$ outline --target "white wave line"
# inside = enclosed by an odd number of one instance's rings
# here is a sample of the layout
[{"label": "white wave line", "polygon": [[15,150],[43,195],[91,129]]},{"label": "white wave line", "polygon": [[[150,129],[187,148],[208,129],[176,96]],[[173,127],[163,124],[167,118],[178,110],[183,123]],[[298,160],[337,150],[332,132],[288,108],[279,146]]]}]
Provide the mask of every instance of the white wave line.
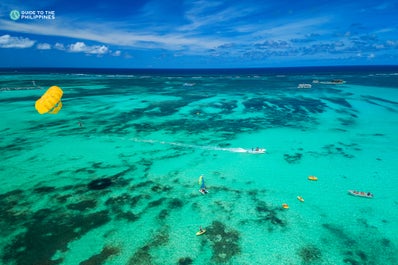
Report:
[{"label": "white wave line", "polygon": [[214,146],[203,146],[174,142],[158,141],[160,140],[144,139],[132,138],[131,140],[135,141],[136,142],[151,143],[155,143],[169,145],[184,147],[197,149],[210,150],[225,151],[239,153],[247,152],[247,150],[243,148],[225,148]]}]

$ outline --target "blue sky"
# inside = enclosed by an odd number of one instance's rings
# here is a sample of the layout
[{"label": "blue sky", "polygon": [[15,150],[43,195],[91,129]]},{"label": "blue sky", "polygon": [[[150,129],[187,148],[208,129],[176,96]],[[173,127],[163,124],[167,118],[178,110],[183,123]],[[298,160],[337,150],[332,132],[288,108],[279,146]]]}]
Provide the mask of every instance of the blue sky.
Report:
[{"label": "blue sky", "polygon": [[[0,67],[59,67],[160,68],[209,68],[254,67],[310,66],[325,65],[359,65],[398,64],[398,1],[388,1],[362,0],[358,1],[332,0],[274,0],[260,1],[256,0],[234,1],[200,0],[196,1],[132,0],[63,1],[55,0],[2,0],[0,4]],[[22,15],[25,11],[34,11],[36,16],[45,11],[54,12],[52,17],[28,19]],[[10,14],[15,9],[22,16],[16,20],[12,20]]]}]

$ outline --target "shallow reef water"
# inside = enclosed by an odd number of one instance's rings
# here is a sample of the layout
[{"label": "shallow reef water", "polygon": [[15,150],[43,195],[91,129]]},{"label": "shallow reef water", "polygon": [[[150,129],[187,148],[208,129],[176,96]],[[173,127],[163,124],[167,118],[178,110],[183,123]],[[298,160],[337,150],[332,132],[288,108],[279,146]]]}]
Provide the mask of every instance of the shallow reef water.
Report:
[{"label": "shallow reef water", "polygon": [[[176,264],[183,265],[216,264],[265,264],[274,265],[311,264],[318,265],[341,264],[398,265],[398,203],[395,198],[397,145],[398,80],[394,73],[384,73],[389,81],[382,81],[379,76],[359,71],[355,73],[341,71],[274,74],[270,72],[252,74],[235,72],[137,74],[133,73],[1,73],[0,110],[4,114],[0,126],[0,160],[0,263],[6,265],[122,264],[141,265]],[[34,101],[43,93],[46,85],[56,83],[64,89],[63,106],[58,115],[39,115],[34,108]],[[348,190],[373,192],[373,199],[350,196]],[[198,177],[203,175],[209,193],[201,195]],[[257,147],[266,148],[265,154],[253,154],[247,151]],[[330,79],[345,79],[345,84],[326,84]],[[313,84],[310,89],[296,88],[302,82]],[[200,227],[207,230],[202,236],[195,235]],[[318,181],[308,181],[308,175],[317,176]],[[39,85],[35,88],[24,84],[32,84],[32,78]],[[304,202],[297,200],[298,194],[304,198]]]}]

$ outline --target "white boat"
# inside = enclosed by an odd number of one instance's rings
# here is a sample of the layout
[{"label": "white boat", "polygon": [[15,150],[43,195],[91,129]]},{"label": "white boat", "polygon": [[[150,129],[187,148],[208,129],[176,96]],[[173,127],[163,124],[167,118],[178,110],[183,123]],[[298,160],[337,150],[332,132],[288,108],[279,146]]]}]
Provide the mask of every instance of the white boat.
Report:
[{"label": "white boat", "polygon": [[371,192],[367,192],[352,190],[348,190],[348,193],[351,195],[361,197],[369,198],[373,198],[373,194]]},{"label": "white boat", "polygon": [[303,84],[299,84],[298,87],[299,88],[312,88],[312,86],[313,85],[309,84],[301,83]]},{"label": "white boat", "polygon": [[266,151],[266,149],[262,148],[252,148],[250,151],[250,149],[245,151],[248,153],[255,154],[264,154]]},{"label": "white boat", "polygon": [[343,80],[339,79],[333,79],[335,80],[327,81],[322,81],[319,83],[324,84],[342,84],[347,83]]}]

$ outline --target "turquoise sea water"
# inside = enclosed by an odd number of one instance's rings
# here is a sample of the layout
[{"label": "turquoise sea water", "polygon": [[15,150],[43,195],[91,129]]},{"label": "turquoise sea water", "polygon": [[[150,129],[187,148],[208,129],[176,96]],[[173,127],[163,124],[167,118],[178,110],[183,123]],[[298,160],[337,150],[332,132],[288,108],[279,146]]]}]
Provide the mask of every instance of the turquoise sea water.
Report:
[{"label": "turquoise sea water", "polygon": [[[396,194],[398,183],[398,68],[304,68],[300,69],[260,69],[204,71],[186,71],[68,70],[2,71],[0,77],[1,146],[0,189],[0,264],[155,264],[287,264],[398,264],[398,201]],[[62,110],[56,115],[39,115],[34,108],[35,101],[52,85],[59,85],[64,91]],[[372,191],[374,199],[349,196],[347,190]],[[198,177],[203,174],[209,191],[205,196],[199,193]],[[256,147],[267,148],[266,154],[243,153],[241,148],[250,150]],[[207,232],[201,236],[195,235],[201,225]],[[312,88],[296,88],[301,83],[311,84]],[[318,181],[308,181],[308,175],[317,175]],[[335,79],[345,80],[344,84],[330,84]],[[282,203],[288,203],[289,209],[282,209]],[[304,198],[304,203],[297,200],[298,194]]]}]

